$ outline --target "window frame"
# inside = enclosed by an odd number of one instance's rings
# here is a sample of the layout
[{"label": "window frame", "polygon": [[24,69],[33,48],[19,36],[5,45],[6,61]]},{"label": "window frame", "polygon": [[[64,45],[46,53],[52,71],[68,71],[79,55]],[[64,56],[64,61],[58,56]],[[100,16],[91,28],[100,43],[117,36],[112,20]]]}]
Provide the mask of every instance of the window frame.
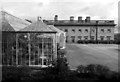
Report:
[{"label": "window frame", "polygon": [[75,32],[75,29],[72,29],[72,32]]},{"label": "window frame", "polygon": [[80,32],[82,32],[82,29],[77,30]]},{"label": "window frame", "polygon": [[107,40],[111,40],[111,36],[106,36]]},{"label": "window frame", "polygon": [[77,36],[78,40],[82,40],[82,36],[78,36],[78,38]]},{"label": "window frame", "polygon": [[63,30],[66,32],[68,32],[68,29]]},{"label": "window frame", "polygon": [[85,29],[85,32],[88,32],[88,29]]},{"label": "window frame", "polygon": [[107,29],[107,32],[111,33],[111,29]]},{"label": "window frame", "polygon": [[95,40],[95,36],[91,36],[91,40]]},{"label": "window frame", "polygon": [[[100,40],[102,40],[103,42],[105,36],[100,36]],[[102,38],[103,38],[103,39],[102,39]]]},{"label": "window frame", "polygon": [[[88,40],[88,36],[84,36],[84,40],[87,40]],[[86,38],[87,38],[87,39],[86,39]]]},{"label": "window frame", "polygon": [[101,32],[104,32],[104,29],[101,29]]}]

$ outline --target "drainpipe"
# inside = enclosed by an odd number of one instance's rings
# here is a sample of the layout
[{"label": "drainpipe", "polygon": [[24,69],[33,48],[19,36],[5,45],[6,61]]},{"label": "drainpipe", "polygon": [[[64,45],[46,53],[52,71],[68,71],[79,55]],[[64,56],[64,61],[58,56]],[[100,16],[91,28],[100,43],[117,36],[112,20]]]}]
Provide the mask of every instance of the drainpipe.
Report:
[{"label": "drainpipe", "polygon": [[96,43],[98,40],[98,21],[96,21]]},{"label": "drainpipe", "polygon": [[91,26],[90,28],[90,43],[91,41]]}]

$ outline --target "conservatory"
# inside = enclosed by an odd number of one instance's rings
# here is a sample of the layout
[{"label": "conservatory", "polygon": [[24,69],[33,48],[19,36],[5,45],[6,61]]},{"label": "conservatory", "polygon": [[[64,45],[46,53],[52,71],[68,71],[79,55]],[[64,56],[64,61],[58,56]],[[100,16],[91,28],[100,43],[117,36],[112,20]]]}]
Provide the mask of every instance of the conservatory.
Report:
[{"label": "conservatory", "polygon": [[18,31],[10,30],[12,31],[2,31],[2,61],[3,65],[12,66],[34,66],[45,67],[52,66],[52,61],[57,58],[57,52],[56,35],[56,31],[51,30],[49,27],[40,20],[36,21],[38,22],[33,23]]},{"label": "conservatory", "polygon": [[62,49],[66,48],[66,32],[64,32],[60,30],[52,25],[48,25],[52,30],[57,31],[56,36],[57,43],[58,43],[60,48]]}]

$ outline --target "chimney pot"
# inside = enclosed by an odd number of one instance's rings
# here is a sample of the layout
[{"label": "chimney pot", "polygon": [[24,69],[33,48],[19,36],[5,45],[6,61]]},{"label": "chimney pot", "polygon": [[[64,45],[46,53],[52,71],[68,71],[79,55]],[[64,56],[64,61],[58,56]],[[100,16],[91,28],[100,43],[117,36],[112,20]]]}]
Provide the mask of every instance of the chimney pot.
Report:
[{"label": "chimney pot", "polygon": [[54,20],[57,21],[58,21],[58,15],[55,15]]},{"label": "chimney pot", "polygon": [[70,16],[70,21],[74,21],[74,16]]},{"label": "chimney pot", "polygon": [[39,15],[37,19],[38,21],[42,21],[40,20],[42,19]]},{"label": "chimney pot", "polygon": [[79,16],[78,18],[78,22],[82,22],[82,16]]},{"label": "chimney pot", "polygon": [[87,21],[85,22],[90,22],[90,16],[87,16],[85,20]]}]

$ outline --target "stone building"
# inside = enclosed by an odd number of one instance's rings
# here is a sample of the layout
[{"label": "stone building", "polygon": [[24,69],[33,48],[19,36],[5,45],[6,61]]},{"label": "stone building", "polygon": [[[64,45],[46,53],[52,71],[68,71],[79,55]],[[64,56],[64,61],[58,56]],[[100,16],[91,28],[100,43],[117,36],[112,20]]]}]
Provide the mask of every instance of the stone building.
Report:
[{"label": "stone building", "polygon": [[66,42],[73,43],[81,41],[84,42],[92,42],[90,41],[95,42],[103,42],[112,43],[114,40],[114,30],[116,23],[115,25],[114,20],[91,20],[91,17],[87,16],[85,20],[84,21],[80,15],[78,18],[78,20],[74,20],[74,16],[70,16],[70,20],[58,20],[58,15],[55,15],[54,20],[44,20],[45,23],[49,25],[53,25],[63,31],[66,32]]}]

